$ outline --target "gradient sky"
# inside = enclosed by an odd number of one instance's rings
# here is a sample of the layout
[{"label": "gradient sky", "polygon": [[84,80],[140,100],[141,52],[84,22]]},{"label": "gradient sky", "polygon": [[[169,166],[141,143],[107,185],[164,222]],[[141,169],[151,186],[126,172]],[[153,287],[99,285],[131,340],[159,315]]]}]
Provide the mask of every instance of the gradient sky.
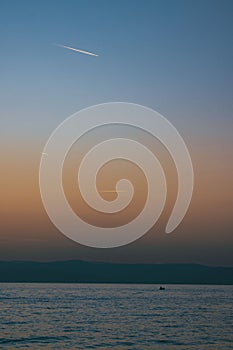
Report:
[{"label": "gradient sky", "polygon": [[[35,260],[75,259],[140,262],[191,262],[218,265],[233,265],[232,251],[233,245],[233,112],[233,1],[225,1],[47,1],[8,1],[0,0],[0,41],[1,45],[0,66],[1,160],[1,193],[0,260],[26,259]],[[133,102],[153,108],[169,119],[181,133],[190,151],[194,166],[195,184],[193,199],[187,215],[175,232],[168,236],[164,234],[164,229],[174,197],[175,173],[161,147],[156,142],[155,151],[159,151],[170,178],[171,200],[157,225],[147,235],[130,245],[118,249],[98,250],[81,246],[67,239],[52,225],[43,208],[40,197],[38,183],[38,168],[43,147],[52,130],[68,116],[85,107],[111,101]],[[107,134],[101,130],[92,135],[78,147],[82,154],[100,138]],[[59,47],[54,44],[62,44],[97,53],[100,57],[93,57],[75,53]],[[135,139],[140,138],[146,144],[154,143],[148,135],[140,135],[135,131]],[[114,171],[109,169],[106,173],[106,182]],[[132,175],[135,171],[126,166],[125,172]],[[70,198],[75,207],[75,198]],[[71,190],[72,186],[68,186],[67,193]],[[117,130],[121,134],[127,130]],[[110,130],[114,136],[117,131]]]}]

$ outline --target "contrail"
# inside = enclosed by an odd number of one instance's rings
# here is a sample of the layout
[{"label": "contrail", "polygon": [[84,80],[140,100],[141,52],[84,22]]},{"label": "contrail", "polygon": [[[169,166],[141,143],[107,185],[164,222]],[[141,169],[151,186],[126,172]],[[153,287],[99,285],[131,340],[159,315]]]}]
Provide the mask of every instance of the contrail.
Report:
[{"label": "contrail", "polygon": [[94,53],[78,49],[63,45],[57,44],[57,46],[71,50],[77,52],[93,56],[98,57],[98,55]]},{"label": "contrail", "polygon": [[118,190],[119,191],[115,190],[102,190],[98,192],[103,193],[121,193],[119,192],[124,193],[128,191],[124,191]]}]

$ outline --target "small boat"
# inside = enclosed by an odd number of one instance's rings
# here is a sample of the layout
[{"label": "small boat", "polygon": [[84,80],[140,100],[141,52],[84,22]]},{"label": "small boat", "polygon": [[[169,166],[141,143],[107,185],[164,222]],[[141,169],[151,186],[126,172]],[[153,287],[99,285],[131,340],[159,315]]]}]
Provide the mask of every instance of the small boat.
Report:
[{"label": "small boat", "polygon": [[165,290],[165,287],[160,286],[159,290]]}]

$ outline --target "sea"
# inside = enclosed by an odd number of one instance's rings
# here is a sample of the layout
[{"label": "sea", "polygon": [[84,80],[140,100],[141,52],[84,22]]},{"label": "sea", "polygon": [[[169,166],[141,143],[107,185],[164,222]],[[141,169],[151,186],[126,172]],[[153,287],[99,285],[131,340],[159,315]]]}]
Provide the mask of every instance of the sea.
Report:
[{"label": "sea", "polygon": [[0,283],[0,349],[121,349],[162,349],[166,350],[173,349],[194,349],[207,350],[233,349],[233,286],[193,285],[166,285],[164,290],[159,290],[160,285],[92,284],[62,284]]}]

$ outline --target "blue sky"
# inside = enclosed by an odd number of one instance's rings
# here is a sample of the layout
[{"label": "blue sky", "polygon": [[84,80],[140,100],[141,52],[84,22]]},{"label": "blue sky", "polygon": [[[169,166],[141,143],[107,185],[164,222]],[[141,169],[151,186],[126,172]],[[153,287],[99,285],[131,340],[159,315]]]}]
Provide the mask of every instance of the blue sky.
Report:
[{"label": "blue sky", "polygon": [[[161,262],[182,261],[232,265],[232,192],[233,165],[232,161],[233,135],[233,1],[219,0],[109,1],[77,1],[24,1],[0,0],[0,88],[1,172],[4,192],[3,197],[0,242],[7,242],[0,246],[0,259],[46,259],[75,258],[94,259],[93,252],[67,241],[49,222],[43,211],[38,186],[38,170],[42,149],[52,131],[67,117],[85,107],[104,102],[119,101],[133,102],[153,108],[169,119],[183,136],[193,160],[195,180],[194,195],[190,210],[176,236],[166,237],[153,232],[139,242],[115,252],[96,253],[95,259],[118,260]],[[72,52],[54,44],[61,44],[95,52],[100,57],[93,57]]]},{"label": "blue sky", "polygon": [[[1,70],[1,112],[7,126],[11,129],[13,123],[17,123],[18,133],[21,128],[32,133],[46,130],[46,134],[63,119],[81,108],[101,102],[116,101],[128,101],[146,105],[156,109],[176,123],[178,128],[193,128],[197,123],[201,123],[200,134],[203,127],[209,132],[208,122],[219,123],[219,113],[228,131],[228,123],[232,116],[233,52],[232,37],[233,32],[232,15],[233,5],[231,1],[22,1],[1,1],[0,8],[1,54],[0,60]],[[98,58],[77,54],[55,46],[55,43],[69,45],[99,53]]]}]

